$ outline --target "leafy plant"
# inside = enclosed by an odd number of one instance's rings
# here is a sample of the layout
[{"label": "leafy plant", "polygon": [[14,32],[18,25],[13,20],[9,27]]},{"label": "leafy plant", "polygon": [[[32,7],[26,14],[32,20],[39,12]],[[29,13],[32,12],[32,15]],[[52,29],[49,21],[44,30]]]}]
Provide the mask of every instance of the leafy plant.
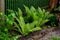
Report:
[{"label": "leafy plant", "polygon": [[4,14],[2,13],[0,13],[0,29],[2,27],[5,22],[4,19]]},{"label": "leafy plant", "polygon": [[18,36],[11,36],[11,35],[8,31],[10,30],[12,25],[13,25],[14,19],[14,15],[13,11],[9,11],[12,13],[8,15],[3,14],[5,13],[0,13],[0,40],[17,40]]},{"label": "leafy plant", "polygon": [[17,40],[18,38],[18,36],[11,36],[11,34],[0,31],[0,40]]},{"label": "leafy plant", "polygon": [[49,18],[51,20],[46,24],[53,26],[57,26],[57,20],[55,15]]},{"label": "leafy plant", "polygon": [[28,7],[24,5],[26,12],[27,15],[23,17],[23,13],[22,13],[21,9],[18,8],[18,12],[16,12],[16,17],[15,17],[17,21],[18,22],[14,22],[15,26],[20,33],[24,36],[29,34],[29,33],[34,31],[41,30],[40,26],[41,26],[50,20],[48,18],[52,16],[53,15],[48,13],[50,12],[47,12],[43,9],[42,11],[39,7],[37,11],[33,6],[29,9]]},{"label": "leafy plant", "polygon": [[32,17],[33,21],[38,21],[37,25],[41,26],[47,22],[50,20],[48,19],[54,15],[52,14],[48,14],[50,13],[45,11],[45,10],[38,7],[37,11],[33,6],[29,9],[27,6],[24,6],[26,10],[26,12],[28,16],[24,19],[26,20],[26,18],[28,19]]},{"label": "leafy plant", "polygon": [[51,40],[60,40],[60,37],[52,37]]},{"label": "leafy plant", "polygon": [[[3,14],[5,13],[0,13],[0,30],[2,31],[6,31],[7,33],[9,29],[11,29],[12,24],[13,26],[14,18],[15,14],[14,13],[12,10],[9,10],[10,14],[8,15]],[[3,28],[2,29],[2,27],[3,27]]]},{"label": "leafy plant", "polygon": [[18,23],[14,22],[16,28],[19,28],[17,29],[23,36],[28,35],[28,33],[39,30],[41,30],[41,28],[36,26],[35,28],[35,22],[31,23],[26,23],[28,24],[25,23],[24,18],[22,15],[22,11],[19,9],[18,8],[19,11],[18,12],[19,16],[17,17],[16,15],[16,19]]},{"label": "leafy plant", "polygon": [[9,10],[7,11],[11,14],[5,15],[6,20],[5,18],[5,20],[6,30],[8,30],[12,27],[14,22],[15,14],[13,10]]},{"label": "leafy plant", "polygon": [[54,11],[59,11],[60,6],[56,7],[58,8],[54,8]]}]

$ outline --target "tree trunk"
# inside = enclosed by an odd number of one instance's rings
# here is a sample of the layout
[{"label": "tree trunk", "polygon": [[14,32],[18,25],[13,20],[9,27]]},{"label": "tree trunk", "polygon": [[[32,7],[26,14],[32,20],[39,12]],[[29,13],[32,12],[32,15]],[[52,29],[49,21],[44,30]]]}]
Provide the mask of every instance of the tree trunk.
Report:
[{"label": "tree trunk", "polygon": [[4,0],[0,0],[0,12],[4,12],[5,8]]},{"label": "tree trunk", "polygon": [[50,0],[49,2],[50,10],[51,10],[55,7],[57,6],[58,2],[58,0]]}]

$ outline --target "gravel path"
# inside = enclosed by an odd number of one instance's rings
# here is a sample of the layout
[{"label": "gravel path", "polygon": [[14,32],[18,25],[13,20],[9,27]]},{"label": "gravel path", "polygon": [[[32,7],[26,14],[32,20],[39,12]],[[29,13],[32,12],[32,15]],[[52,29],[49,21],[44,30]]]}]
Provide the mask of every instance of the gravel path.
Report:
[{"label": "gravel path", "polygon": [[48,32],[46,35],[39,39],[40,40],[48,40],[52,37],[60,37],[60,28],[57,28],[56,30]]}]

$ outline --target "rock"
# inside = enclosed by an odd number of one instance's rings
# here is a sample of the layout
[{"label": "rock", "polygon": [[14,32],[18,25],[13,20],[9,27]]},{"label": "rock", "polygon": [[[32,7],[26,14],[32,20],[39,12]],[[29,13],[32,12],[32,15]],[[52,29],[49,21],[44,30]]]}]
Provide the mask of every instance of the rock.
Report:
[{"label": "rock", "polygon": [[34,40],[32,38],[28,38],[27,40]]}]

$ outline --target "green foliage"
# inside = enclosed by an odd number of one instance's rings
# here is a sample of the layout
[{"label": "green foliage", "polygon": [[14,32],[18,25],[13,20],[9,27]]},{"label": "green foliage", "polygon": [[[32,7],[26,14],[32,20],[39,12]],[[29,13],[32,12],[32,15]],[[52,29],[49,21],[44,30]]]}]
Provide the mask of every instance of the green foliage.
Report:
[{"label": "green foliage", "polygon": [[26,24],[22,15],[22,12],[19,8],[19,13],[16,14],[21,14],[17,17],[16,15],[16,19],[18,23],[14,22],[16,28],[19,28],[17,29],[23,36],[28,35],[28,33],[39,30],[41,30],[41,28],[36,26],[35,28],[35,22],[29,23]]},{"label": "green foliage", "polygon": [[3,13],[0,13],[0,40],[17,40],[17,37],[16,39],[17,36],[11,36],[10,32],[9,34],[9,29],[10,31],[12,24],[13,26],[14,19],[13,21],[14,17],[14,12],[13,14],[10,10],[11,14],[8,15],[8,16]]},{"label": "green foliage", "polygon": [[9,40],[9,39],[8,35],[3,32],[0,31],[0,40]]},{"label": "green foliage", "polygon": [[57,25],[57,20],[55,15],[49,18],[50,20],[48,23],[48,25],[55,26]]},{"label": "green foliage", "polygon": [[8,10],[10,14],[6,15],[5,16],[6,19],[4,20],[6,20],[5,23],[7,29],[10,29],[14,22],[15,15],[13,10]]},{"label": "green foliage", "polygon": [[[41,26],[50,20],[48,18],[50,17],[53,16],[52,14],[49,14],[49,12],[47,12],[44,9],[42,11],[41,8],[38,7],[38,10],[35,9],[33,6],[30,9],[27,6],[24,5],[26,12],[27,15],[23,17],[23,15],[21,9],[18,9],[18,12],[16,12],[16,15],[18,15],[15,17],[16,18],[17,22],[14,22],[16,28],[17,28],[18,31],[24,36],[29,34],[27,34],[34,31],[41,30],[42,28],[40,26]],[[34,19],[32,20],[32,19]],[[18,22],[18,23],[17,23]]]},{"label": "green foliage", "polygon": [[52,37],[51,40],[60,40],[60,37]]},{"label": "green foliage", "polygon": [[[18,11],[16,13],[12,10],[9,10],[9,13],[11,14],[6,15],[2,13],[0,15],[0,39],[3,40],[15,40],[19,37],[17,36],[12,36],[9,31],[9,29],[10,31],[12,27],[17,28],[15,30],[19,32],[24,36],[29,34],[31,32],[37,31],[42,29],[41,26],[45,24],[45,23],[49,21],[49,18],[53,16],[52,14],[48,14],[50,13],[45,11],[45,10],[38,7],[38,9],[35,9],[32,5],[30,8],[24,5],[25,9],[25,11],[26,15],[24,16],[22,11],[20,11],[22,10],[18,8]],[[3,21],[3,19],[4,19],[4,20]],[[16,20],[16,21],[15,22],[15,20]],[[13,27],[13,25],[14,25],[14,26]]]},{"label": "green foliage", "polygon": [[0,13],[0,27],[1,29],[1,25],[2,27],[5,22],[4,21],[4,17],[3,19],[4,14]]},{"label": "green foliage", "polygon": [[18,38],[18,36],[11,36],[11,34],[0,31],[0,40],[17,40]]},{"label": "green foliage", "polygon": [[45,10],[38,7],[37,11],[33,6],[29,9],[28,7],[24,6],[26,10],[26,12],[28,16],[24,19],[26,20],[26,18],[28,19],[32,17],[33,21],[38,21],[37,24],[37,25],[41,26],[47,22],[50,20],[48,19],[54,15],[50,14],[48,14],[50,13],[45,11]]},{"label": "green foliage", "polygon": [[56,7],[58,8],[54,8],[54,11],[59,11],[60,6]]}]

